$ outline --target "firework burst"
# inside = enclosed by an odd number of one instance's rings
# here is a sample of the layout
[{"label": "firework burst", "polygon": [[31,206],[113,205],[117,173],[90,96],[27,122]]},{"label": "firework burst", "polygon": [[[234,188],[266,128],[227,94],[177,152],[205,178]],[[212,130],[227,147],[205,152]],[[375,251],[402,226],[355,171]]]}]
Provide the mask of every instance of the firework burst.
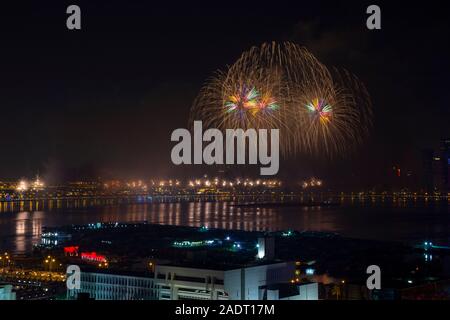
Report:
[{"label": "firework burst", "polygon": [[306,107],[310,113],[311,117],[318,119],[323,123],[327,123],[331,121],[332,113],[332,106],[325,101],[324,99],[320,98],[315,98],[306,105]]},{"label": "firework burst", "polygon": [[269,43],[254,47],[242,54],[240,58],[225,71],[219,71],[204,85],[195,101],[191,111],[191,120],[201,120],[208,126],[224,129],[250,129],[280,129],[280,151],[285,154],[304,153],[313,153],[331,155],[345,152],[362,141],[370,126],[371,112],[370,100],[366,89],[358,79],[346,71],[330,70],[306,49],[290,42],[280,44]]}]

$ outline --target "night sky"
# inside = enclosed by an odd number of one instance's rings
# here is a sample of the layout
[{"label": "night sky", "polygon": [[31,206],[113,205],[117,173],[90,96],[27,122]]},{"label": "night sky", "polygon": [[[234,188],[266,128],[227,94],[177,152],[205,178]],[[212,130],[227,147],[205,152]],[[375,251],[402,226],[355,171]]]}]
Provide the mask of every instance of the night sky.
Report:
[{"label": "night sky", "polygon": [[[370,138],[353,154],[328,160],[302,156],[282,161],[279,176],[300,178],[312,174],[323,177],[333,186],[343,181],[356,187],[389,184],[393,164],[412,172],[412,179],[419,179],[422,147],[436,147],[441,138],[449,137],[450,30],[446,1],[428,1],[419,5],[409,1],[297,1],[289,2],[225,2],[216,5],[214,1],[198,3],[193,1],[153,3],[149,1],[79,1],[37,2],[33,4],[2,5],[0,21],[1,56],[0,67],[0,100],[2,131],[2,144],[0,162],[0,180],[31,178],[38,172],[48,179],[95,177],[112,178],[184,177],[213,170],[209,168],[175,167],[170,160],[170,134],[175,128],[186,127],[190,107],[203,83],[214,71],[234,62],[244,50],[267,41],[291,41],[305,46],[327,65],[345,68],[357,75],[371,94],[375,118]],[[80,5],[82,12],[82,31],[66,30],[66,7],[71,4]],[[377,3],[382,9],[382,30],[371,31],[366,28],[366,7]]]}]

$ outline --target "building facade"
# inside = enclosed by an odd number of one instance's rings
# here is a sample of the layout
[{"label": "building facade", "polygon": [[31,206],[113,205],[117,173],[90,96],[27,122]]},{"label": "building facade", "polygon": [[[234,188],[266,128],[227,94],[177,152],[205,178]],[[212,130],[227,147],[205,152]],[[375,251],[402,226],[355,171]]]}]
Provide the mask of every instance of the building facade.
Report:
[{"label": "building facade", "polygon": [[157,298],[156,290],[154,286],[154,279],[152,278],[131,276],[114,274],[99,273],[81,272],[80,279],[80,289],[68,289],[67,294],[67,299],[77,299],[79,293],[88,294],[90,299],[101,300],[152,300]]},{"label": "building facade", "polygon": [[191,268],[172,266],[157,266],[155,269],[155,283],[158,293],[158,299],[165,300],[198,299],[205,300],[263,300],[266,296],[266,290],[267,286],[275,283],[288,283],[292,278],[295,272],[295,264],[292,262],[281,262],[279,263],[265,264],[234,269],[228,270],[218,270]]},{"label": "building facade", "polygon": [[[276,262],[223,270],[207,269],[165,265],[156,265],[153,277],[140,277],[105,273],[81,272],[79,289],[67,289],[67,299],[76,299],[80,296],[88,296],[92,299],[99,300],[225,300],[263,300],[279,298],[285,298],[282,294],[274,292],[270,287],[274,285],[289,285],[295,274],[295,262]],[[304,295],[297,286],[292,286],[296,289],[293,299],[311,299],[311,293]]]}]

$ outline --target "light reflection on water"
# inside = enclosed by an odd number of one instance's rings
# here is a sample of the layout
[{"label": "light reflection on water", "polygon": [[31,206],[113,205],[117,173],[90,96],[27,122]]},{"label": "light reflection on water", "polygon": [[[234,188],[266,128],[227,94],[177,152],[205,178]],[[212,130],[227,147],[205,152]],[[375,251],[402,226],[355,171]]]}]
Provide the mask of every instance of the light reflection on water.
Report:
[{"label": "light reflection on water", "polygon": [[[427,206],[409,205],[403,206],[377,205],[327,207],[308,207],[290,206],[278,207],[236,206],[231,202],[198,202],[164,203],[103,204],[96,206],[84,200],[66,205],[59,202],[34,204],[27,210],[9,210],[3,211],[5,204],[0,205],[0,250],[10,250],[21,253],[32,249],[32,244],[38,242],[43,226],[60,226],[74,224],[85,224],[97,222],[126,222],[147,221],[151,223],[192,226],[197,227],[205,225],[211,228],[246,230],[250,231],[277,230],[308,230],[340,233],[345,236],[386,240],[450,239],[450,216],[447,204]],[[18,204],[16,209],[25,208],[25,204]]]}]

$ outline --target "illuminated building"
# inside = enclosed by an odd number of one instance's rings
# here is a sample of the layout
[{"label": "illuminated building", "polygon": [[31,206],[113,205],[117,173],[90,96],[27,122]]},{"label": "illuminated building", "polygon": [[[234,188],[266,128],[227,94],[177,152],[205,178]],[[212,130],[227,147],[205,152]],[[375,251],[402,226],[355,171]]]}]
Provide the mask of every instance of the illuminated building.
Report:
[{"label": "illuminated building", "polygon": [[157,297],[154,285],[154,279],[150,278],[124,275],[115,274],[99,273],[81,272],[80,279],[80,289],[71,289],[67,291],[67,299],[77,299],[79,293],[88,294],[90,298],[97,300],[153,300]]},{"label": "illuminated building", "polygon": [[161,266],[157,265],[155,269],[155,284],[158,294],[158,299],[163,300],[178,300],[187,299],[210,300],[263,300],[266,296],[267,286],[278,283],[288,283],[294,274],[295,264],[290,262],[280,262],[230,269],[204,269],[164,265]]},{"label": "illuminated building", "polygon": [[69,240],[71,237],[71,235],[67,233],[63,232],[59,231],[61,232],[43,232],[41,235],[41,245],[49,247],[53,247],[58,245],[65,241]]},{"label": "illuminated building", "polygon": [[115,274],[101,272],[80,272],[80,289],[67,289],[67,299],[77,299],[78,294],[89,295],[90,298],[97,300],[241,300],[319,300],[321,295],[320,284],[311,282],[305,283],[292,283],[295,269],[295,262],[276,262],[235,268],[208,269],[167,265],[152,265],[153,277],[144,277],[135,275]]}]

